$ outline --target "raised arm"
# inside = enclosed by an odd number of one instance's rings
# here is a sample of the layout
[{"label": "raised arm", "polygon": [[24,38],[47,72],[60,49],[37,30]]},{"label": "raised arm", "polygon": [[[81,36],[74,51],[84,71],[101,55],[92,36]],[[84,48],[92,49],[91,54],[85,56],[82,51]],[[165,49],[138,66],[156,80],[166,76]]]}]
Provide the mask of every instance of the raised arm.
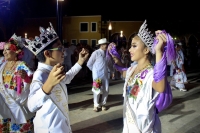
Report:
[{"label": "raised arm", "polygon": [[156,31],[156,36],[157,34],[156,40],[157,38],[158,42],[155,47],[156,61],[156,63],[154,67],[154,80],[152,84],[154,90],[156,90],[158,92],[164,92],[167,80],[166,69],[167,60],[166,53],[164,50],[165,44],[166,46],[167,39],[165,33],[163,33],[163,32],[159,30],[160,31]]}]

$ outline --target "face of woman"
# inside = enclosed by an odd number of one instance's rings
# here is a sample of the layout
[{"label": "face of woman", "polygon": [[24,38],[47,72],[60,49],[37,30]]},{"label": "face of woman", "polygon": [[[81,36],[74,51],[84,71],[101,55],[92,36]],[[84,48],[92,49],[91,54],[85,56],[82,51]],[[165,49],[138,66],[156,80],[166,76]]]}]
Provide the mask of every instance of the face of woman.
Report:
[{"label": "face of woman", "polygon": [[148,52],[147,48],[140,38],[137,36],[135,36],[132,40],[130,49],[129,49],[131,60],[132,61],[139,61],[141,59],[146,57]]},{"label": "face of woman", "polygon": [[6,45],[5,43],[3,54],[5,58],[5,60],[11,61],[15,61],[17,56],[16,52],[10,49],[11,45],[12,44],[7,43]]}]

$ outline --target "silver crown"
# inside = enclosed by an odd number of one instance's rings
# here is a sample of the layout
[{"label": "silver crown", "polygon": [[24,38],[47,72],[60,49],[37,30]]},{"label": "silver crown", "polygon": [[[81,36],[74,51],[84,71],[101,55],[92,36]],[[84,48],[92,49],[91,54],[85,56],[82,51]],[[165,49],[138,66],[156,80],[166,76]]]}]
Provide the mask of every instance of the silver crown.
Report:
[{"label": "silver crown", "polygon": [[36,35],[34,40],[25,39],[25,41],[26,41],[28,45],[25,44],[24,46],[30,50],[34,55],[37,55],[39,53],[46,47],[54,41],[59,38],[53,27],[51,23],[50,22],[50,27],[49,27],[45,30],[43,27],[39,27],[39,29],[40,33],[41,33],[39,37],[37,36]]},{"label": "silver crown", "polygon": [[12,39],[16,42],[18,47],[23,48],[24,47],[24,43],[21,37],[22,36],[18,36],[14,33],[10,39]]},{"label": "silver crown", "polygon": [[154,41],[153,34],[150,33],[152,32],[148,32],[148,28],[147,30],[146,26],[147,28],[146,19],[143,24],[141,26],[137,35],[141,38],[141,39],[150,50],[152,53],[152,45]]}]

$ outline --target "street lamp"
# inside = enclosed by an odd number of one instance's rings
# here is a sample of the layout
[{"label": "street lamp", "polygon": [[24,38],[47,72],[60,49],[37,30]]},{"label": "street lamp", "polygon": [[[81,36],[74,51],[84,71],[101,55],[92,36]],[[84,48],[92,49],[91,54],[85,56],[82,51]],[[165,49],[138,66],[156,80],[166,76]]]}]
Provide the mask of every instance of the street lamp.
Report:
[{"label": "street lamp", "polygon": [[123,31],[119,32],[121,33],[120,36],[121,37],[123,37]]},{"label": "street lamp", "polygon": [[109,27],[108,25],[109,35],[109,42],[111,42],[111,35],[112,25],[110,21],[109,22]]},{"label": "street lamp", "polygon": [[62,2],[65,0],[57,0],[57,33],[62,43]]},{"label": "street lamp", "polygon": [[27,33],[25,33],[25,37],[27,40]]}]

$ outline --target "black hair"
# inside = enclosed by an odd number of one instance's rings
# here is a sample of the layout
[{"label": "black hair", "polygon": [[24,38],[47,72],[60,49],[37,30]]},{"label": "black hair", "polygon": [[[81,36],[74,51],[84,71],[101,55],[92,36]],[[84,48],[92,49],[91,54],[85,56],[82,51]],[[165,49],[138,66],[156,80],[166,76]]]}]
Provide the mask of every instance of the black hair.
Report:
[{"label": "black hair", "polygon": [[44,51],[52,48],[53,44],[54,44],[60,39],[57,39],[55,40],[46,47],[36,55],[36,59],[37,58],[39,62],[45,62],[46,61],[46,57],[44,55]]}]

